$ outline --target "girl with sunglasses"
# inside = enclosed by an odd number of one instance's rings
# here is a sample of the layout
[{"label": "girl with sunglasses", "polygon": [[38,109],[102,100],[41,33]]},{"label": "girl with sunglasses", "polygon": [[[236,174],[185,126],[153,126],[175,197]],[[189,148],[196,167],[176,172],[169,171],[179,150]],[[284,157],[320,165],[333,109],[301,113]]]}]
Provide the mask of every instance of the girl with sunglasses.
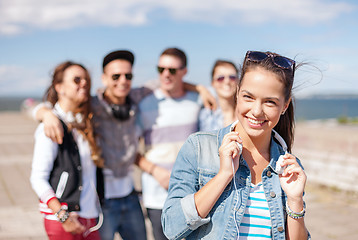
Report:
[{"label": "girl with sunglasses", "polygon": [[213,90],[213,95],[215,95],[217,100],[218,106],[215,110],[208,108],[203,108],[200,113],[199,118],[199,131],[208,131],[212,130],[219,129],[232,123],[235,119],[235,107],[236,105],[235,100],[236,88],[238,76],[238,70],[235,65],[235,64],[229,61],[221,60],[217,60],[214,65],[212,69],[212,79],[211,83]]},{"label": "girl with sunglasses", "polygon": [[169,187],[167,200],[163,209],[162,220],[163,229],[169,239],[276,239],[310,239],[304,223],[305,207],[303,197],[306,180],[306,176],[298,159],[290,153],[293,141],[294,125],[294,116],[292,98],[292,88],[296,66],[294,61],[290,59],[271,52],[255,52],[249,51],[246,55],[237,87],[236,100],[237,121],[229,126],[216,131],[195,133],[188,138],[179,153],[172,172]]},{"label": "girl with sunglasses", "polygon": [[100,240],[99,234],[94,227],[99,214],[97,207],[98,200],[95,187],[96,181],[96,165],[101,166],[99,149],[96,145],[92,130],[90,106],[90,93],[91,81],[88,71],[80,64],[68,61],[60,64],[55,68],[51,85],[48,89],[44,98],[54,106],[53,112],[60,119],[64,129],[64,135],[62,144],[57,144],[45,135],[43,122],[37,127],[35,134],[35,142],[31,176],[31,184],[40,201],[39,207],[44,216],[44,225],[49,239],[62,239],[66,240],[83,239]]}]

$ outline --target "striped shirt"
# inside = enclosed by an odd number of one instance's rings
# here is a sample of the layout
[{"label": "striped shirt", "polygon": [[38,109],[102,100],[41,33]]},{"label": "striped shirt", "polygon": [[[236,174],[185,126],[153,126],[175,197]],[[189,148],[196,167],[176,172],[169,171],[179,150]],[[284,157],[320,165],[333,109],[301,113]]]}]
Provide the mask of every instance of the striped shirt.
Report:
[{"label": "striped shirt", "polygon": [[[161,167],[171,170],[173,166],[179,151],[183,144],[190,134],[196,132],[198,127],[198,116],[200,111],[201,105],[200,99],[198,94],[193,92],[186,92],[185,95],[179,98],[172,98],[165,96],[161,90],[157,89],[153,93],[142,100],[139,105],[138,125],[141,129],[145,144],[145,158],[150,161]],[[144,172],[142,175],[142,181],[143,203],[146,208],[158,209],[162,209],[167,196],[167,190],[162,187],[152,176]]]},{"label": "striped shirt", "polygon": [[271,234],[271,223],[270,214],[267,201],[264,192],[262,182],[257,185],[252,184],[250,188],[249,198],[246,207],[245,212],[240,225],[239,230],[239,239],[242,240],[272,239]]}]

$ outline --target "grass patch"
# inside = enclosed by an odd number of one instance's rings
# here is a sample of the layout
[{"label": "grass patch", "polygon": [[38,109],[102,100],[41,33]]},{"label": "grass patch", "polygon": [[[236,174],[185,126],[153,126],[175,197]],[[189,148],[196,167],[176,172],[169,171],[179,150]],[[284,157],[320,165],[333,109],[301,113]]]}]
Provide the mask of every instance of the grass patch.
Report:
[{"label": "grass patch", "polygon": [[337,122],[340,124],[358,124],[358,117],[349,117],[342,115],[343,116],[339,116],[337,119]]}]

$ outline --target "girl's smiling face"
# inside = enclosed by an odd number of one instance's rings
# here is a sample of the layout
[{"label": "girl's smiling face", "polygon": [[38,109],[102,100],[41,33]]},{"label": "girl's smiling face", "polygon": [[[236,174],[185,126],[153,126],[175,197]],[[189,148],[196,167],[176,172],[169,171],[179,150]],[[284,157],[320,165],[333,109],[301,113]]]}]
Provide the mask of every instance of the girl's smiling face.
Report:
[{"label": "girl's smiling face", "polygon": [[65,101],[73,107],[78,106],[82,103],[88,100],[90,93],[90,81],[87,77],[86,71],[81,67],[77,65],[73,65],[65,69],[62,82],[55,85],[56,90],[59,94],[58,95],[59,101]]},{"label": "girl's smiling face", "polygon": [[236,110],[238,118],[245,132],[251,137],[270,136],[272,130],[278,122],[282,113],[286,110],[290,101],[285,101],[284,88],[284,84],[282,83],[277,75],[260,67],[256,67],[246,73],[242,80],[242,82],[237,94],[237,108]]}]

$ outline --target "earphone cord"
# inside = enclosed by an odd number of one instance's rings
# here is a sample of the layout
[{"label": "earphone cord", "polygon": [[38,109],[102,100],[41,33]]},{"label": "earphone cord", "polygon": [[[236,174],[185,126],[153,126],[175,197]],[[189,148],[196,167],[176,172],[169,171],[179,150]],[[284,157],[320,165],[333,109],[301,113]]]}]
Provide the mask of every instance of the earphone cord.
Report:
[{"label": "earphone cord", "polygon": [[[239,200],[237,199],[237,201],[235,205],[233,213],[234,217],[234,221],[237,231],[238,235],[237,233],[237,238],[235,239],[239,239],[239,227],[236,221],[236,211]],[[233,177],[234,183],[235,192],[237,195],[237,197],[239,197],[238,194],[237,190],[236,181],[235,173],[234,164],[232,160]]]}]

